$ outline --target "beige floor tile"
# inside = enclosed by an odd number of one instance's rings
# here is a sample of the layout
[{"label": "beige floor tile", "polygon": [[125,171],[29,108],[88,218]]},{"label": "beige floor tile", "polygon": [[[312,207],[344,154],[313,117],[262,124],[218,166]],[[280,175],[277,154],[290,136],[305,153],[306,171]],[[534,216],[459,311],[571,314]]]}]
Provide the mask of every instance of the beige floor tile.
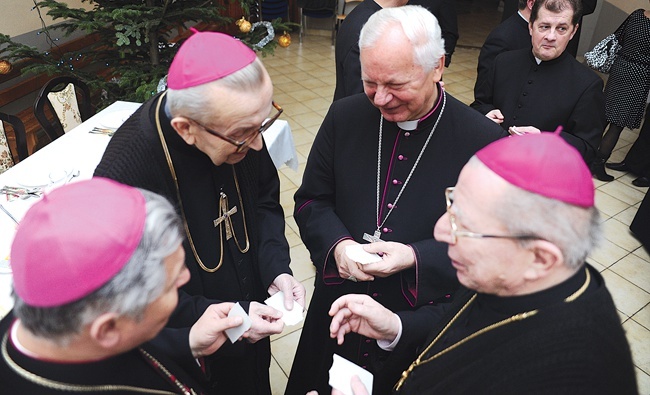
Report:
[{"label": "beige floor tile", "polygon": [[305,88],[299,83],[294,81],[275,85],[276,90],[289,94],[293,93],[293,92],[305,90]]},{"label": "beige floor tile", "polygon": [[629,254],[609,268],[610,270],[624,278],[649,293],[650,293],[650,263],[640,258],[633,254]]},{"label": "beige floor tile", "polygon": [[322,98],[314,98],[316,99],[307,100],[302,103],[311,110],[314,111],[318,111],[327,110],[331,104],[331,100],[326,99]]},{"label": "beige floor tile", "polygon": [[632,320],[629,320],[623,324],[623,328],[625,329],[626,335],[632,351],[633,360],[635,365],[647,374],[650,374],[650,344],[647,340],[650,336],[650,331]]},{"label": "beige floor tile", "polygon": [[[312,126],[320,127],[323,120],[321,116],[313,112],[309,112],[309,113],[297,115],[292,117],[295,121],[305,128]],[[313,134],[311,137],[311,141],[313,141]]]},{"label": "beige floor tile", "polygon": [[633,316],[631,318],[641,325],[650,330],[650,304],[645,306],[638,312]]},{"label": "beige floor tile", "polygon": [[286,225],[287,226],[291,228],[296,234],[299,234],[299,230],[297,224],[292,216],[288,217],[285,217]]},{"label": "beige floor tile", "polygon": [[641,190],[633,187],[629,184],[625,184],[617,180],[615,180],[599,188],[599,190],[609,194],[626,203],[630,205],[633,205],[643,200],[644,194]]},{"label": "beige floor tile", "polygon": [[280,203],[283,208],[285,216],[286,217],[291,216],[293,215],[294,207],[294,203],[293,196],[295,192],[295,190],[289,190],[280,193]]},{"label": "beige floor tile", "polygon": [[636,256],[637,256],[643,259],[648,262],[650,262],[650,255],[647,250],[646,250],[642,247],[640,247],[633,252]]},{"label": "beige floor tile", "polygon": [[650,394],[650,375],[644,372],[638,368],[635,369],[635,370],[637,378],[638,392],[640,394]]},{"label": "beige floor tile", "polygon": [[293,182],[282,173],[278,171],[278,175],[280,179],[280,192],[295,189],[298,187]]},{"label": "beige floor tile", "polygon": [[630,252],[605,239],[601,243],[596,250],[592,251],[589,258],[606,267],[609,267],[628,254]]},{"label": "beige floor tile", "polygon": [[297,233],[293,231],[293,229],[288,226],[285,226],[285,236],[289,245],[290,248],[302,244],[302,241]]},{"label": "beige floor tile", "polygon": [[270,378],[272,395],[283,395],[286,388],[287,380],[288,380],[287,376],[276,361],[272,357],[270,368]]},{"label": "beige floor tile", "polygon": [[303,101],[312,99],[320,97],[321,96],[317,93],[313,91],[302,88],[301,90],[291,91],[293,92],[288,93],[288,95],[292,97],[296,100],[301,102]]},{"label": "beige floor tile", "polygon": [[[292,134],[294,141],[295,146],[300,146],[308,143],[310,146],[314,139],[315,135],[305,128],[301,127],[296,129],[295,132],[292,128]],[[303,115],[313,118],[316,116],[312,113]],[[295,122],[298,123],[298,121]],[[297,116],[300,117],[302,116]],[[310,122],[312,121],[307,121]]]},{"label": "beige floor tile", "polygon": [[613,217],[624,224],[629,227],[638,209],[634,206],[629,206],[627,209],[616,215]]},{"label": "beige floor tile", "polygon": [[619,310],[629,317],[633,315],[650,302],[650,294],[630,282],[607,268],[602,274],[605,279],[606,285],[612,296],[616,306]]},{"label": "beige floor tile", "polygon": [[630,233],[628,226],[613,218],[611,218],[603,223],[603,229],[605,237],[609,240],[628,251],[632,251],[636,249],[640,246],[640,242]]},{"label": "beige floor tile", "polygon": [[277,103],[283,107],[284,111],[282,118],[289,116],[294,116],[303,114],[308,113],[314,111],[303,103],[295,103],[291,103],[287,105],[282,105],[281,103]]},{"label": "beige floor tile", "polygon": [[599,272],[603,272],[607,267],[590,258],[587,261],[590,265],[594,267]]},{"label": "beige floor tile", "polygon": [[277,362],[282,370],[288,375],[292,365],[301,331],[296,331],[271,342],[271,351],[274,358]]},{"label": "beige floor tile", "polygon": [[[284,167],[280,169],[280,173],[281,172],[290,180],[295,184],[295,185],[300,186],[302,182],[302,175],[304,172],[305,164],[303,163],[304,164],[299,164],[298,169],[298,171],[294,171],[294,170]],[[295,135],[294,137],[294,142],[295,140]]]},{"label": "beige floor tile", "polygon": [[608,216],[614,216],[620,213],[629,207],[629,203],[627,203],[617,198],[615,193],[613,194],[606,193],[600,189],[596,189],[595,200],[596,206],[600,212],[605,214]]},{"label": "beige floor tile", "polygon": [[291,248],[290,252],[291,256],[291,268],[294,274],[294,276],[298,281],[302,281],[306,280],[315,276],[315,268],[311,261],[309,252],[302,243]]}]

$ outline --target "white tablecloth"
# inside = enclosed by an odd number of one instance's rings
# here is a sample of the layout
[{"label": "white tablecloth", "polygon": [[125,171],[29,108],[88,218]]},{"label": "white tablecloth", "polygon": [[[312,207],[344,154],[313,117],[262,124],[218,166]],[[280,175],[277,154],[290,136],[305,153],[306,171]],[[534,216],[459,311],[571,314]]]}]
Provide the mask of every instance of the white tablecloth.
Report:
[{"label": "white tablecloth", "polygon": [[[78,171],[79,175],[70,181],[74,182],[91,178],[103,154],[110,139],[108,135],[88,133],[95,127],[102,126],[118,127],[132,113],[139,107],[139,103],[119,101],[114,103],[69,132],[47,145],[0,176],[0,187],[7,185],[11,186],[48,184],[53,173]],[[298,162],[290,127],[285,120],[277,120],[263,135],[268,149],[275,165],[278,169],[285,164],[297,171]],[[10,248],[17,226],[4,212],[0,211],[0,318],[12,308],[13,302],[10,296],[11,288],[11,275],[8,270],[2,270],[7,261],[1,262],[9,257]],[[8,200],[4,194],[0,194],[0,204],[5,208],[19,221],[38,198]]]}]

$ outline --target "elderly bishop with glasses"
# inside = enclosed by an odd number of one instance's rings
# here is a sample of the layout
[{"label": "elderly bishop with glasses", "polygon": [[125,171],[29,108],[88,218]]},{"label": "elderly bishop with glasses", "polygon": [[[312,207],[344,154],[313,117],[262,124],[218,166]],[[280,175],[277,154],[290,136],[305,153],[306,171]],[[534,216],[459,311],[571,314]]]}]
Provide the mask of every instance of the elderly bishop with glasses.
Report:
[{"label": "elderly bishop with glasses", "polygon": [[94,175],[111,178],[126,184],[150,190],[167,197],[176,207],[184,222],[186,261],[192,279],[181,289],[187,293],[225,301],[240,301],[253,320],[254,333],[246,341],[224,346],[217,358],[205,360],[212,386],[222,393],[270,394],[269,374],[270,356],[269,335],[282,331],[281,313],[260,303],[270,295],[283,290],[286,308],[291,309],[294,303],[305,305],[305,288],[292,276],[288,244],[284,236],[284,214],[279,201],[279,178],[261,135],[281,114],[282,108],[272,101],[273,88],[269,75],[255,53],[238,40],[220,33],[195,31],[181,46],[170,67],[168,78],[168,90],[147,101],[116,131]]},{"label": "elderly bishop with glasses", "polygon": [[[433,234],[436,239],[447,244],[451,263],[462,286],[450,305],[423,307],[416,311],[393,313],[365,295],[346,295],[335,301],[329,311],[333,318],[330,328],[331,336],[344,343],[346,332],[356,332],[378,339],[379,346],[392,352],[383,369],[376,374],[373,393],[438,394],[637,394],[635,375],[629,347],[614,304],[601,274],[584,260],[600,239],[600,218],[594,203],[594,188],[590,173],[579,152],[560,137],[559,132],[516,136],[494,142],[476,153],[462,170],[455,187],[446,189],[447,211],[436,223]],[[366,392],[354,382],[355,395]]]}]

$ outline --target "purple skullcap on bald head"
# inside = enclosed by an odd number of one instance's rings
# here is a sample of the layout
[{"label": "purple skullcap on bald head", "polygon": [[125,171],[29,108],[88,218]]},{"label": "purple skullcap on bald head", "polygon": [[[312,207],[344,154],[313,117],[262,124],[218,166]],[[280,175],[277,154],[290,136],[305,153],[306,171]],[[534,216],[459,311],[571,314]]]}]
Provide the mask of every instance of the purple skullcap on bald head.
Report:
[{"label": "purple skullcap on bald head", "polygon": [[255,52],[240,41],[226,34],[215,32],[200,32],[195,29],[191,28],[194,33],[181,46],[170,66],[167,82],[170,89],[183,89],[200,85],[223,78],[251,64],[256,58]]},{"label": "purple skullcap on bald head", "polygon": [[63,186],[47,194],[30,208],[19,225],[12,246],[10,257],[15,293],[28,305],[36,307],[50,307],[59,306],[79,300],[108,283],[128,262],[139,244],[143,234],[146,215],[145,197],[137,189],[103,178],[94,178]]},{"label": "purple skullcap on bald head", "polygon": [[479,160],[495,173],[511,184],[533,193],[582,207],[594,207],[594,187],[591,174],[580,153],[559,136],[561,126],[554,133],[546,132],[507,137],[490,144],[476,153]]}]

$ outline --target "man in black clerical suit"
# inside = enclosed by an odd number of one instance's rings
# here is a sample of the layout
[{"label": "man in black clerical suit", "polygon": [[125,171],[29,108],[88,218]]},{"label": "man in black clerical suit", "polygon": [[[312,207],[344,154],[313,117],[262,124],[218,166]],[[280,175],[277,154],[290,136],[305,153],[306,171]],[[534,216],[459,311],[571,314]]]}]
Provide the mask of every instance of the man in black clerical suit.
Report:
[{"label": "man in black clerical suit", "polygon": [[[414,309],[417,305],[447,303],[458,286],[443,245],[431,238],[431,230],[436,220],[444,211],[443,188],[454,183],[463,164],[479,149],[506,134],[501,128],[444,91],[439,83],[444,70],[444,49],[439,26],[434,16],[423,7],[407,5],[381,9],[373,14],[363,28],[359,39],[361,71],[365,94],[357,94],[335,101],[331,106],[314,141],[306,166],[302,184],[295,195],[294,217],[316,270],[315,287],[288,382],[286,394],[304,395],[309,390],[317,389],[321,394],[329,392],[328,373],[334,352],[374,372],[385,353],[367,338],[358,336],[341,347],[329,338],[327,311],[333,300],[346,293],[364,293],[397,310]],[[384,254],[378,262],[362,264],[346,253],[347,247],[358,248],[362,244],[367,251]],[[432,202],[425,196],[437,196]]]},{"label": "man in black clerical suit", "polygon": [[488,77],[489,72],[497,55],[501,53],[513,50],[527,48],[531,49],[531,39],[528,24],[534,0],[518,0],[518,4],[519,10],[501,23],[491,31],[481,48],[478,61],[477,72],[477,77],[474,89],[475,94]]},{"label": "man in black clerical suit", "polygon": [[261,135],[281,114],[282,108],[272,100],[273,88],[269,75],[253,50],[231,36],[214,32],[195,32],[181,46],[170,67],[167,83],[169,89],[146,102],[115,132],[94,174],[160,193],[174,204],[184,221],[186,262],[192,277],[182,289],[191,295],[226,301],[239,301],[257,325],[246,342],[226,345],[218,357],[206,359],[213,391],[222,394],[240,393],[270,395],[269,369],[271,357],[269,335],[281,332],[283,327],[278,311],[261,303],[271,294],[283,291],[286,308],[292,308],[294,300],[303,307],[305,302],[305,287],[293,277],[290,267],[289,247],[284,234],[285,221],[282,207],[279,202],[279,177]]},{"label": "man in black clerical suit", "polygon": [[[227,340],[223,330],[242,324],[241,318],[227,318],[233,303],[204,306],[208,309],[197,322],[182,323],[173,317],[177,330],[163,329],[177,305],[179,288],[189,280],[189,272],[184,264],[182,225],[172,205],[161,196],[100,177],[67,185],[48,193],[27,212],[16,233],[11,252],[15,308],[0,323],[1,348],[0,367],[0,388],[6,394],[58,394],[68,392],[94,394],[109,390],[113,393],[170,393],[199,394],[207,381],[196,359],[214,353]],[[189,309],[191,304],[187,303],[180,308]]]},{"label": "man in black clerical suit", "polygon": [[[572,39],[569,42],[567,46],[567,52],[575,58],[577,53],[582,24],[582,17],[593,13],[597,5],[597,0],[581,0],[582,11],[582,15],[577,23],[578,27],[576,32]],[[504,0],[504,7],[502,17],[502,21],[504,21],[512,16],[516,11],[518,7],[518,0]]]},{"label": "man in black clerical suit", "polygon": [[[348,341],[346,333],[355,332],[377,339],[380,347],[393,352],[382,368],[374,377],[373,394],[388,394],[394,387],[399,394],[637,394],[636,381],[630,350],[613,301],[599,272],[584,261],[601,237],[599,213],[594,204],[595,193],[590,171],[577,151],[554,132],[533,135],[515,136],[492,143],[476,153],[462,170],[456,184],[445,191],[447,211],[436,223],[433,237],[448,245],[448,254],[461,286],[449,308],[426,306],[418,310],[393,313],[366,295],[346,295],[334,302],[331,309],[331,336],[344,344]],[[354,395],[366,393],[362,387]]]},{"label": "man in black clerical suit", "polygon": [[505,52],[497,56],[486,80],[475,90],[475,100],[471,106],[513,134],[538,133],[542,130],[553,130],[559,125],[563,126],[562,136],[581,153],[586,163],[590,163],[595,156],[606,123],[604,107],[603,81],[595,72],[577,61],[565,51],[567,43],[575,33],[581,10],[580,0],[537,0],[532,7],[529,28],[533,50],[525,49]]}]

